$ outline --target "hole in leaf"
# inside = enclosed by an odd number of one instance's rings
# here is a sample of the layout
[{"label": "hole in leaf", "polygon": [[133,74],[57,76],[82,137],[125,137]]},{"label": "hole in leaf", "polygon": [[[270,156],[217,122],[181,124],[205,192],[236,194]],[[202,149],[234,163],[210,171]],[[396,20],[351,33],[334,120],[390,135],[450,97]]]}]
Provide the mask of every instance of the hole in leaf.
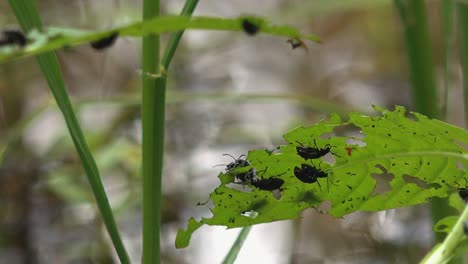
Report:
[{"label": "hole in leaf", "polygon": [[389,191],[392,189],[389,183],[394,176],[393,174],[389,173],[388,172],[382,165],[376,165],[376,167],[382,170],[381,174],[374,173],[370,175],[376,180],[376,185],[373,192],[372,191],[371,195],[376,195],[380,193],[384,193]]},{"label": "hole in leaf", "polygon": [[403,177],[403,179],[406,181],[404,182],[416,184],[417,186],[423,189],[427,189],[429,186],[430,185],[426,182],[416,177],[406,174],[404,174]]},{"label": "hole in leaf", "polygon": [[277,190],[273,190],[272,193],[273,197],[277,200],[280,200],[281,199],[283,195],[282,194],[282,190],[280,189],[275,189]]},{"label": "hole in leaf", "polygon": [[248,193],[253,191],[253,190],[250,186],[246,184],[234,183],[230,183],[225,186],[227,187],[241,192],[245,192]]}]

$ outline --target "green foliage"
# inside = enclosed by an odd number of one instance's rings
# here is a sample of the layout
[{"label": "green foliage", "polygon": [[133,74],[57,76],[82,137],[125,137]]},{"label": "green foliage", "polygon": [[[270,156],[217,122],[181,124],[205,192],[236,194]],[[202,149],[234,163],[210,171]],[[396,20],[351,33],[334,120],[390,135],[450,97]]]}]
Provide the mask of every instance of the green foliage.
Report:
[{"label": "green foliage", "polygon": [[[105,191],[95,160],[91,153],[82,131],[80,125],[73,109],[65,86],[65,82],[62,76],[59,62],[54,52],[47,52],[36,57],[42,72],[56,101],[58,106],[61,111],[66,123],[77,152],[80,158],[87,177],[92,189],[98,207],[101,213],[105,225],[119,257],[121,263],[130,263],[129,258],[124,246],[108,200]],[[41,29],[42,25],[37,8],[33,0],[17,1],[10,0],[9,3],[15,14],[24,32],[29,32],[35,29]]]},{"label": "green foliage", "polygon": [[[219,175],[221,183],[210,195],[214,205],[212,218],[203,218],[200,222],[190,218],[188,230],[179,232],[176,241],[176,247],[187,247],[191,234],[203,224],[214,225],[223,225],[229,228],[239,227],[281,220],[297,218],[304,209],[317,208],[327,201],[329,205],[327,213],[337,218],[356,211],[378,211],[425,203],[433,197],[446,197],[452,191],[464,184],[467,178],[465,170],[468,166],[468,158],[463,147],[468,145],[468,133],[464,130],[417,113],[407,116],[404,107],[396,107],[395,111],[389,111],[375,107],[383,115],[374,117],[351,113],[347,122],[343,122],[339,116],[333,115],[328,119],[310,127],[299,127],[285,134],[284,138],[288,144],[280,147],[274,151],[258,150],[250,151],[247,156],[250,166],[228,171]],[[278,177],[285,181],[280,190],[272,191],[260,190],[249,184],[242,186],[235,183],[235,175],[255,168],[258,178]],[[295,176],[294,168],[306,163],[327,173],[328,178],[319,178],[317,183],[304,183]],[[302,145],[316,148],[331,147],[331,152],[320,159],[304,160],[297,152],[296,148]],[[359,136],[335,136],[338,132],[348,128],[359,130]],[[376,189],[377,183],[385,183],[389,177],[389,189],[385,190]]]},{"label": "green foliage", "polygon": [[232,19],[211,17],[166,16],[140,22],[137,22],[129,25],[98,32],[73,29],[59,28],[51,27],[40,31],[34,30],[28,34],[28,40],[30,44],[23,48],[19,47],[6,47],[0,48],[0,63],[10,59],[35,55],[61,48],[69,48],[77,45],[102,39],[116,33],[122,36],[138,37],[169,32],[175,32],[187,29],[222,30],[223,31],[243,31],[242,22],[245,18],[259,26],[259,33],[263,33],[267,34],[292,38],[301,38],[313,41],[319,42],[320,40],[317,36],[302,34],[296,28],[288,26],[280,26],[272,25],[262,18],[258,17],[241,17]]}]

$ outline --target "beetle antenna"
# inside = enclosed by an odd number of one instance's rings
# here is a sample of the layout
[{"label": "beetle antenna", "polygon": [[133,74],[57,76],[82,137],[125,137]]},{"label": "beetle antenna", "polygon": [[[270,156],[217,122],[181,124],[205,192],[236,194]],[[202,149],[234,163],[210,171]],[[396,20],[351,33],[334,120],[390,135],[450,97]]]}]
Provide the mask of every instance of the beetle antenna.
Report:
[{"label": "beetle antenna", "polygon": [[[221,155],[226,156],[228,156],[235,160],[236,160],[236,158],[230,154],[225,154],[227,153]],[[242,155],[241,154],[241,156],[242,156]]]},{"label": "beetle antenna", "polygon": [[236,159],[238,160],[242,158],[243,157],[247,157],[245,156],[247,155],[243,154],[241,155]]}]

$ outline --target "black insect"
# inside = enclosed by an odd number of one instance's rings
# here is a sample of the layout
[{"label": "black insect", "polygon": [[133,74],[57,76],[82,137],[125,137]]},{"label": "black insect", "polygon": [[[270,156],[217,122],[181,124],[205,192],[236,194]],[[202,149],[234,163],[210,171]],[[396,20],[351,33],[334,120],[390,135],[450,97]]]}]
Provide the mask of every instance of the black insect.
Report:
[{"label": "black insect", "polygon": [[464,221],[463,224],[463,230],[465,235],[468,235],[468,221]]},{"label": "black insect", "polygon": [[96,41],[91,42],[90,44],[92,47],[93,48],[97,50],[102,50],[107,48],[113,45],[115,42],[119,34],[120,33],[116,32],[114,33],[113,33],[109,36]]},{"label": "black insect", "polygon": [[327,178],[328,174],[325,172],[319,169],[314,167],[307,164],[302,164],[300,169],[297,165],[294,169],[294,173],[297,178],[301,181],[305,183],[313,183],[317,182],[318,185],[321,190],[321,186],[319,182],[318,183],[318,178]]},{"label": "black insect", "polygon": [[0,39],[0,46],[15,45],[22,47],[26,45],[27,44],[27,40],[23,33],[21,31],[15,30],[5,30],[2,32],[2,36]]},{"label": "black insect", "polygon": [[245,17],[242,21],[242,27],[244,31],[245,32],[249,35],[253,36],[253,35],[257,34],[260,28],[258,25],[250,21],[246,18]]},{"label": "black insect", "polygon": [[296,147],[296,148],[298,155],[305,159],[305,160],[312,159],[317,159],[324,156],[329,153],[331,153],[337,156],[337,155],[331,152],[331,147],[328,143],[325,147],[321,148],[318,147],[314,138],[314,141],[315,147],[308,147],[299,142],[296,142],[300,144],[301,145]]},{"label": "black insect", "polygon": [[304,41],[298,38],[294,38],[292,39],[288,39],[287,42],[288,43],[290,44],[292,49],[296,49],[300,47],[304,48],[306,51],[307,52],[308,52],[308,48]]},{"label": "black insect", "polygon": [[274,177],[270,177],[272,178],[262,179],[254,178],[252,181],[252,185],[256,187],[261,190],[268,190],[270,191],[278,189],[284,184],[284,180]]},{"label": "black insect", "polygon": [[243,154],[237,158],[229,154],[223,154],[223,156],[228,156],[234,159],[234,161],[226,165],[226,170],[228,171],[239,167],[243,167],[250,166],[250,163],[245,159],[246,155],[244,154]]},{"label": "black insect", "polygon": [[[230,172],[230,171],[235,169],[238,168],[250,166],[250,165],[249,161],[245,159],[245,155],[244,154],[240,156],[236,159],[236,158],[229,154],[222,154],[225,156],[229,156],[234,159],[234,161],[226,165],[226,172]],[[235,178],[242,183],[247,183],[249,182],[256,177],[255,169],[251,169],[245,172],[241,172],[235,175]]]},{"label": "black insect", "polygon": [[272,191],[278,189],[284,184],[284,180],[283,180],[277,177],[282,175],[285,173],[268,178],[264,179],[263,176],[267,170],[268,168],[267,166],[263,172],[261,180],[256,177],[251,180],[251,184],[257,188],[261,190],[265,190]]}]

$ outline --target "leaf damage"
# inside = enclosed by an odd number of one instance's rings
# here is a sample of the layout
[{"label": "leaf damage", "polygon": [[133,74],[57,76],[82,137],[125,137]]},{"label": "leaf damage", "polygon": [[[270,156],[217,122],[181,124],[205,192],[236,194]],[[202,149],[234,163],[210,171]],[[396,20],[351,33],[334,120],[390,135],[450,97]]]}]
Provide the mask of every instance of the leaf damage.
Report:
[{"label": "leaf damage", "polygon": [[[220,173],[219,178],[222,184],[209,195],[215,206],[210,209],[213,214],[212,218],[203,218],[199,222],[191,218],[188,231],[179,231],[176,242],[176,247],[186,247],[193,232],[202,225],[221,225],[232,228],[295,218],[299,217],[302,211],[309,208],[314,208],[323,213],[321,206],[325,201],[330,205],[326,213],[337,218],[356,211],[378,211],[424,203],[435,197],[444,197],[467,181],[466,171],[468,159],[465,146],[468,146],[468,133],[464,130],[424,116],[416,113],[407,116],[406,108],[397,106],[394,112],[375,107],[381,116],[366,116],[353,112],[345,123],[338,115],[331,115],[329,119],[309,127],[299,127],[290,131],[283,136],[287,144],[279,147],[277,151],[254,150],[249,152],[246,159],[250,165]],[[252,170],[257,180],[280,179],[284,183],[275,190],[257,188],[254,180],[240,181],[236,174]],[[342,132],[344,127],[351,126],[360,130],[352,133]],[[388,191],[378,188],[380,182],[388,182]]]}]

